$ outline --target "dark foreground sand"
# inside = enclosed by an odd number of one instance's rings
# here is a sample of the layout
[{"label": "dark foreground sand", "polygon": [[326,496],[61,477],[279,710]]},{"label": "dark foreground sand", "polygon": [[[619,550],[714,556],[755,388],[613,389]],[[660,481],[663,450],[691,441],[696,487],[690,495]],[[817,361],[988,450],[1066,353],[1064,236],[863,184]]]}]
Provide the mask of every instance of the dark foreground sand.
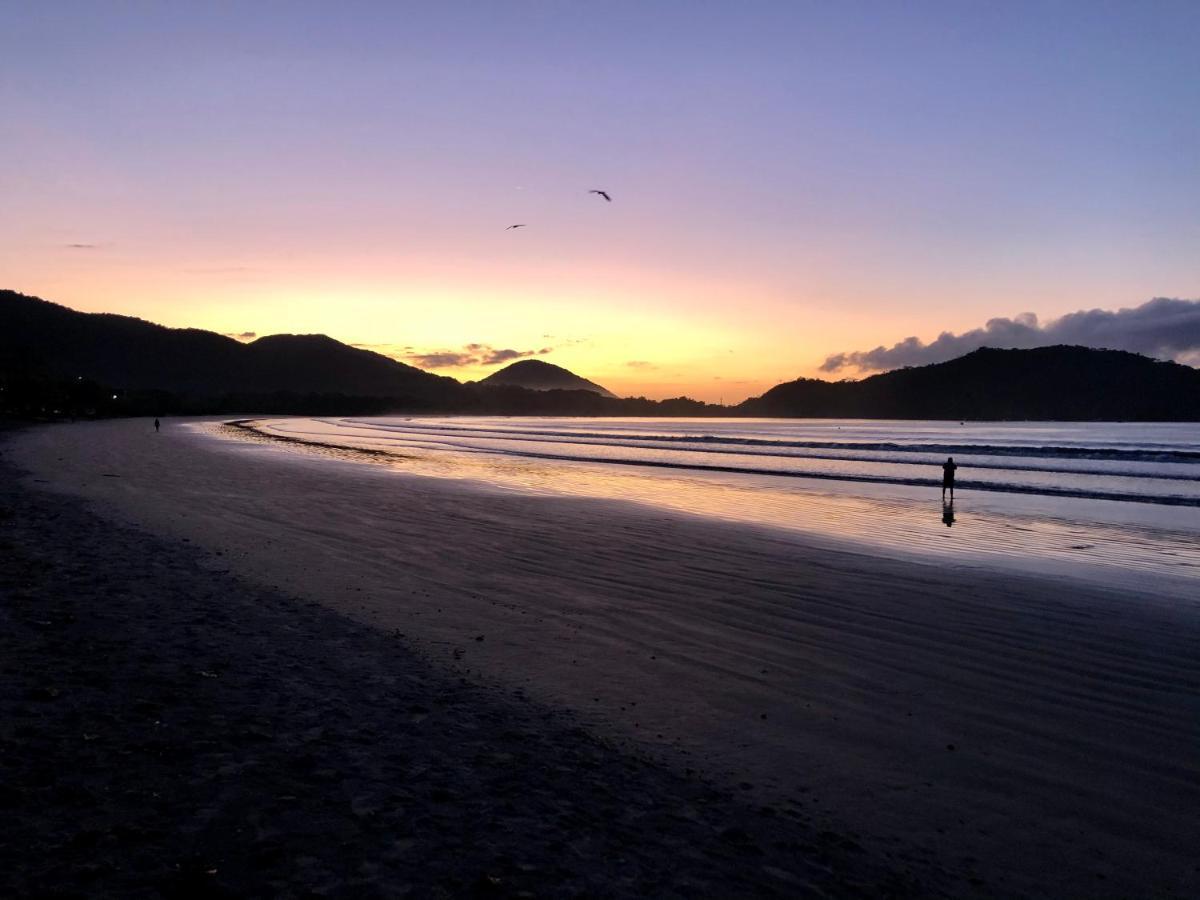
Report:
[{"label": "dark foreground sand", "polygon": [[[53,773],[92,771],[78,759],[111,738],[116,797],[145,814],[184,785],[190,792],[165,820],[176,834],[163,866],[194,858],[197,837],[245,854],[261,836],[279,856],[272,871],[304,879],[305,854],[340,867],[324,883],[340,886],[363,862],[386,867],[386,894],[413,880],[420,895],[441,879],[451,895],[498,877],[535,893],[793,895],[815,882],[834,894],[856,879],[875,886],[920,880],[916,893],[1013,897],[1200,897],[1200,597],[880,555],[815,534],[738,526],[629,503],[521,494],[268,445],[227,442],[172,420],[156,435],[146,422],[124,420],[26,430],[0,450],[57,500],[19,506],[0,538],[23,550],[22,573],[41,559],[52,564],[18,617],[18,636],[49,643],[7,674],[23,710],[62,718],[37,732],[26,715],[4,718],[5,759],[33,749]],[[144,750],[182,734],[159,764],[163,787],[144,787]],[[62,843],[89,817],[68,808]],[[88,717],[107,706],[116,718],[107,733]],[[54,855],[23,850],[16,871]],[[296,825],[325,829],[313,839],[285,836]],[[173,673],[154,693],[141,671]],[[238,864],[198,860],[232,878]],[[713,778],[709,788],[687,775],[688,766]],[[71,599],[74,625],[53,607]],[[355,797],[366,794],[366,817],[354,816]],[[89,694],[109,680],[102,704]],[[74,659],[90,639],[99,651]]]},{"label": "dark foreground sand", "polygon": [[951,880],[933,864],[885,861],[850,837],[820,830],[791,805],[759,805],[744,794],[607,745],[575,726],[570,715],[472,684],[413,655],[399,639],[319,606],[270,592],[204,566],[199,551],[102,520],[69,499],[22,486],[14,469],[0,466],[0,840],[0,896],[716,896],[904,896],[939,894]]}]

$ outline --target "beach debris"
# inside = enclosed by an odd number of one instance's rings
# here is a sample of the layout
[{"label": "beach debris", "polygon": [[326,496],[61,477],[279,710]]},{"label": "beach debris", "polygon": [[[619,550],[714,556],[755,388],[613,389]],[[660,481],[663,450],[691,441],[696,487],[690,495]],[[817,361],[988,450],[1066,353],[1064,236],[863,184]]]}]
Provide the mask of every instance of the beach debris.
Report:
[{"label": "beach debris", "polygon": [[214,679],[219,677],[219,674],[211,671],[205,670],[201,670],[196,673],[201,677]]},{"label": "beach debris", "polygon": [[496,875],[485,873],[481,873],[475,880],[472,886],[471,895],[484,897],[493,896],[499,896],[506,893],[501,887],[503,883],[502,879]]},{"label": "beach debris", "polygon": [[484,641],[485,637],[484,635],[479,635],[474,638],[475,642],[480,642]]},{"label": "beach debris", "polygon": [[351,802],[351,811],[354,816],[358,818],[368,818],[376,816],[382,809],[381,801],[378,797],[368,794],[364,794],[355,797]]}]

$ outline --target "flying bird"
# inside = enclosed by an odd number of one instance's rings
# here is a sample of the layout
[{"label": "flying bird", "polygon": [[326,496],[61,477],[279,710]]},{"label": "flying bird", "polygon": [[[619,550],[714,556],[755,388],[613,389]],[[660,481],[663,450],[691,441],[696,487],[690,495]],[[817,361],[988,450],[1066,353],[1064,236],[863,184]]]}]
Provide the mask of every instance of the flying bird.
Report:
[{"label": "flying bird", "polygon": [[509,226],[504,230],[510,230],[527,226],[523,223],[519,224],[514,224]]},{"label": "flying bird", "polygon": [[601,196],[605,201],[611,202],[611,197],[606,191],[597,189],[587,191],[592,194],[597,194]]}]

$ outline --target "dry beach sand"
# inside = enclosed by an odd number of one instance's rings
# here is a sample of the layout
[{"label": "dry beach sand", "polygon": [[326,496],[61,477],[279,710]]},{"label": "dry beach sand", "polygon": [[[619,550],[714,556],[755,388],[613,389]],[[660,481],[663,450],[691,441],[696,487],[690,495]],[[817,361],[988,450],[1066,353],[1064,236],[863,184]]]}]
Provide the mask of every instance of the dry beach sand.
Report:
[{"label": "dry beach sand", "polygon": [[[4,602],[6,679],[2,802],[40,821],[82,802],[96,820],[78,836],[50,825],[28,838],[77,866],[114,858],[105,842],[122,820],[138,833],[114,839],[128,851],[160,822],[172,823],[172,842],[126,859],[125,880],[89,869],[102,885],[155,884],[175,865],[242,893],[256,870],[293,888],[413,885],[416,891],[510,890],[611,894],[794,895],[814,884],[833,894],[873,889],[988,896],[1190,896],[1200,891],[1200,602],[881,557],[815,537],[719,523],[613,502],[522,496],[255,445],[227,446],[172,422],[156,437],[139,421],[36,428],[8,439],[4,457],[61,499],[40,500],[25,487],[6,487]],[[105,762],[111,783],[65,781],[48,761],[57,753],[73,772]],[[46,862],[28,877],[82,877]],[[97,515],[142,529],[115,529],[77,507],[81,497]],[[21,847],[9,836],[5,877]]]}]

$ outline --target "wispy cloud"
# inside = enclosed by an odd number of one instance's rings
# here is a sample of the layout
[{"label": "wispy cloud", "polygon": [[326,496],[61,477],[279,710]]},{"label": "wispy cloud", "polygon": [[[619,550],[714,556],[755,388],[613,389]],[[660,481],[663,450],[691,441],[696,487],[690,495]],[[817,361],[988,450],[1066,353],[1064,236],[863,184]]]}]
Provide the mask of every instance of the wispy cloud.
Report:
[{"label": "wispy cloud", "polygon": [[539,349],[522,351],[511,349],[488,350],[482,358],[482,364],[486,366],[495,365],[513,360],[529,357],[546,355],[552,352],[553,347],[544,347]]},{"label": "wispy cloud", "polygon": [[414,348],[408,345],[399,345],[392,343],[378,343],[360,342],[358,343],[350,343],[349,346],[361,349],[365,349],[387,354],[405,353],[412,352]]},{"label": "wispy cloud", "polygon": [[257,333],[252,331],[245,331],[240,333],[224,333],[224,336],[243,341],[247,341],[255,339],[257,337]]},{"label": "wispy cloud", "polygon": [[474,364],[477,359],[471,354],[448,351],[419,354],[419,353],[410,354],[406,357],[407,361],[420,368],[431,369],[454,368]]},{"label": "wispy cloud", "polygon": [[639,370],[654,370],[660,368],[656,365],[648,361],[640,360],[632,360],[625,363],[627,367]]},{"label": "wispy cloud", "polygon": [[208,266],[182,269],[186,274],[212,275],[245,275],[261,271],[254,266],[234,265],[228,266]]},{"label": "wispy cloud", "polygon": [[1200,300],[1155,298],[1137,307],[1110,311],[1097,309],[1077,311],[1041,325],[1034,313],[1024,313],[1011,318],[993,318],[982,327],[959,334],[944,332],[928,344],[913,335],[889,347],[879,346],[872,350],[844,352],[830,355],[820,367],[822,371],[833,373],[849,369],[866,373],[946,361],[983,347],[1023,349],[1060,344],[1130,351],[1161,359],[1171,359],[1193,364],[1200,362]]},{"label": "wispy cloud", "polygon": [[544,347],[539,349],[519,350],[508,348],[496,348],[488,344],[473,343],[465,345],[461,350],[439,350],[423,352],[412,352],[405,355],[406,361],[421,368],[432,369],[459,368],[471,366],[492,366],[523,358],[546,355],[553,351],[554,347]]},{"label": "wispy cloud", "polygon": [[66,248],[71,249],[84,250],[97,249],[99,245],[92,243],[69,243],[64,245]]}]

